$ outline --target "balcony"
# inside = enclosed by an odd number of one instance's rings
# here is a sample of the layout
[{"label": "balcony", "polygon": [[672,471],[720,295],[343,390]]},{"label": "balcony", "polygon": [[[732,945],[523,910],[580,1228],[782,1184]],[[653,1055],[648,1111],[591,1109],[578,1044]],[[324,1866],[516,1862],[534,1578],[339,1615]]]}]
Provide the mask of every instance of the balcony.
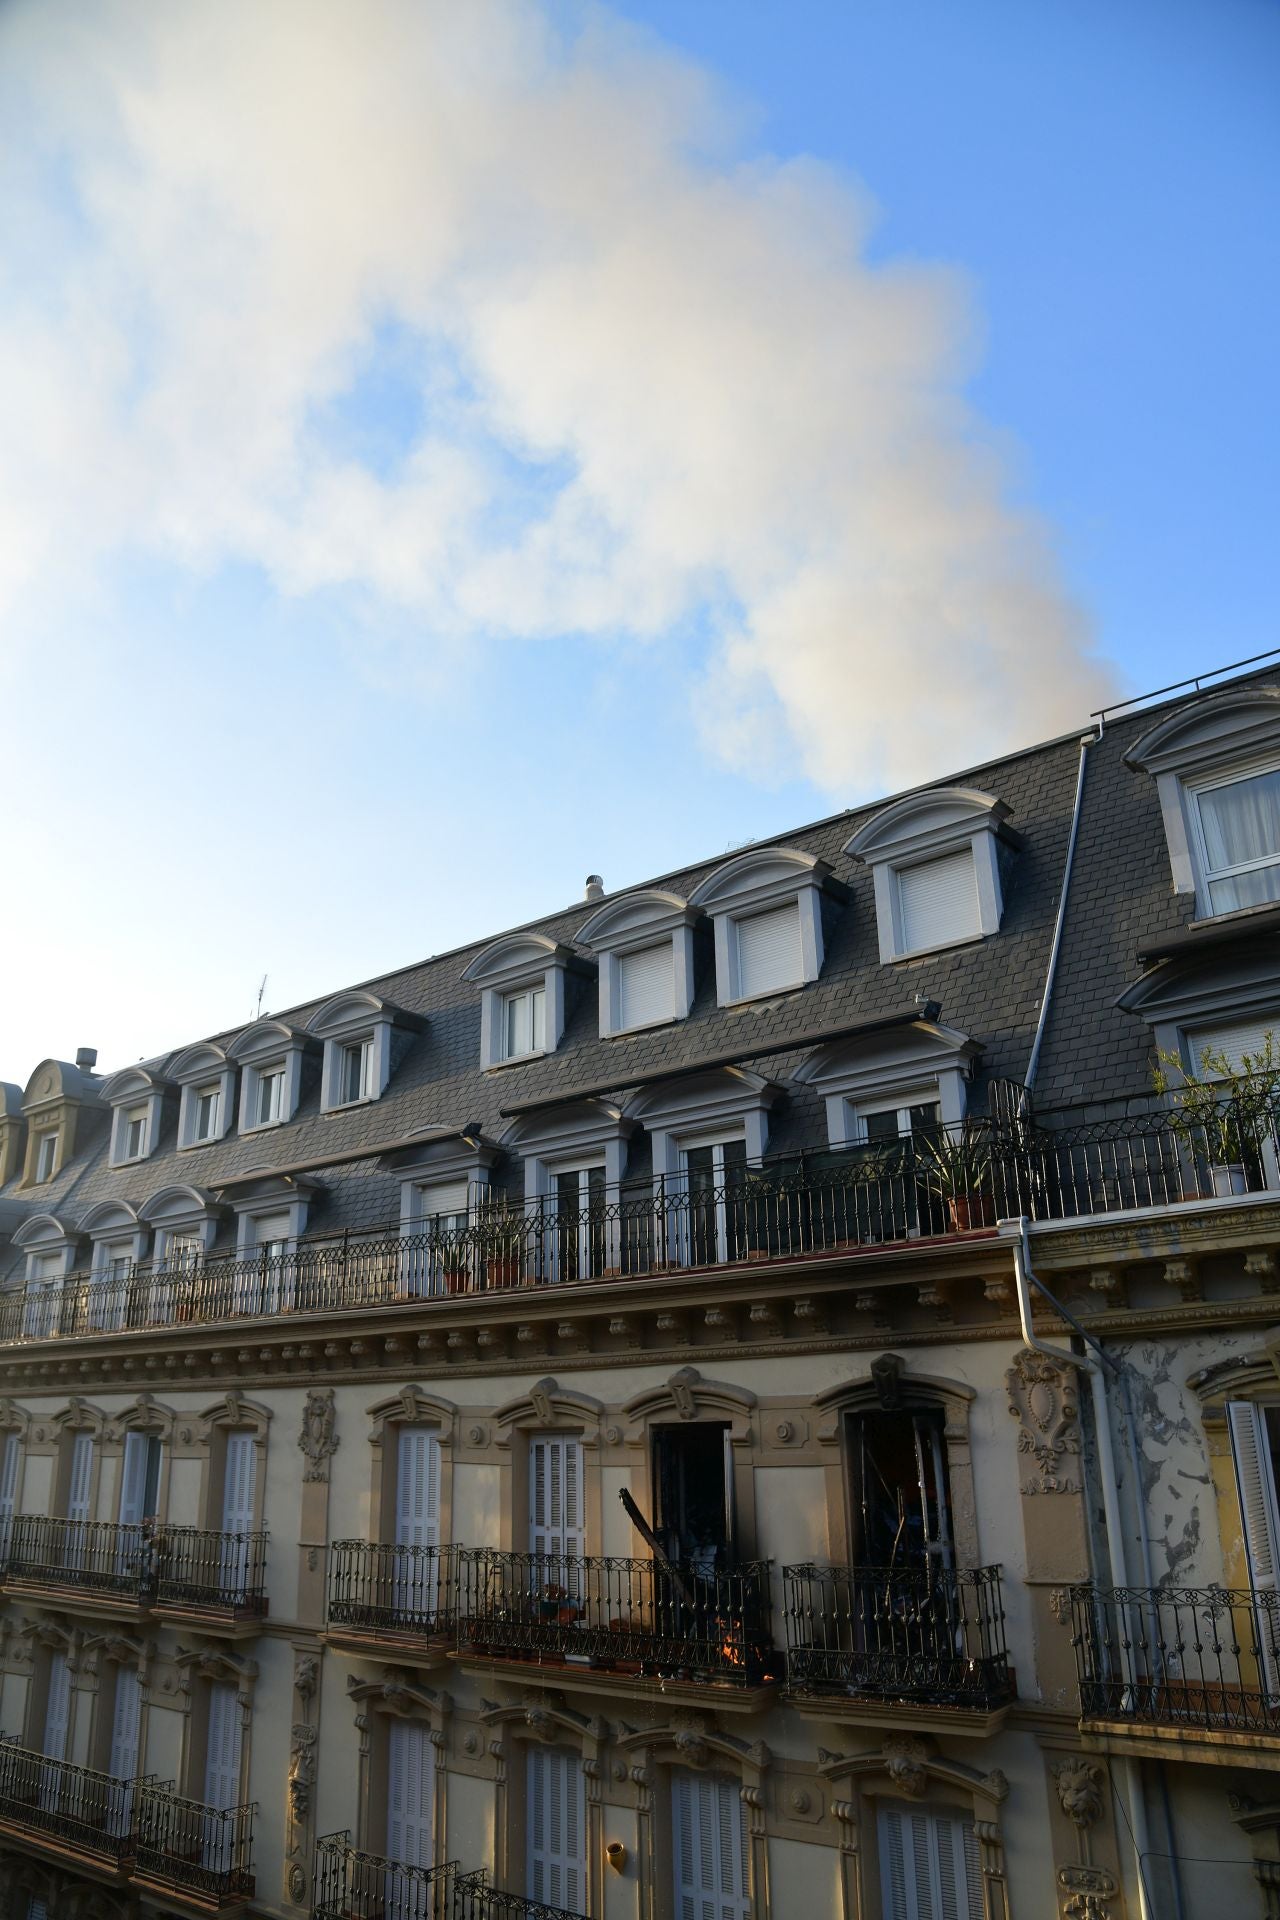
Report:
[{"label": "balcony", "polygon": [[753,1689],[772,1682],[782,1672],[770,1641],[768,1562],[750,1562],[731,1570],[707,1573],[690,1566],[668,1568],[651,1561],[633,1558],[552,1556],[463,1549],[458,1556],[458,1646],[468,1657],[588,1669],[627,1680],[686,1682],[694,1686]]},{"label": "balcony", "polygon": [[1166,1111],[1070,1129],[974,1121],[842,1151],[822,1149],[765,1162],[718,1186],[701,1186],[685,1176],[622,1185],[579,1207],[554,1197],[483,1211],[462,1228],[315,1237],[282,1254],[238,1260],[211,1255],[180,1271],[141,1265],[125,1277],[107,1282],[85,1273],[0,1295],[0,1345],[373,1308],[606,1280],[633,1280],[677,1271],[733,1268],[753,1262],[790,1263],[961,1238],[993,1230],[996,1219],[1021,1215],[1045,1222],[1177,1207],[1185,1203],[1280,1191],[1280,1111],[1242,1119],[1224,1148],[1221,1126],[1176,1127]]},{"label": "balcony", "polygon": [[144,1783],[138,1789],[137,1842],[132,1882],[136,1891],[162,1897],[167,1908],[176,1905],[191,1914],[221,1913],[238,1908],[253,1897],[255,1885],[251,1864],[255,1807],[251,1804],[224,1811],[178,1796],[171,1787]]},{"label": "balcony", "polygon": [[1165,1757],[1176,1753],[1211,1763],[1240,1764],[1243,1752],[1265,1750],[1280,1765],[1280,1593],[1221,1588],[1115,1589],[1084,1585],[1071,1588],[1071,1609],[1083,1731],[1112,1751]]},{"label": "balcony", "polygon": [[574,1911],[545,1904],[526,1895],[496,1888],[489,1884],[486,1871],[481,1871],[457,1876],[454,1888],[453,1920],[583,1920],[583,1916]]},{"label": "balcony", "polygon": [[0,1836],[16,1837],[43,1855],[95,1870],[101,1878],[124,1879],[135,1850],[134,1814],[138,1795],[154,1781],[127,1782],[93,1770],[53,1760],[6,1740],[0,1743]]},{"label": "balcony", "polygon": [[458,1547],[401,1546],[346,1540],[334,1543],[329,1556],[328,1641],[341,1649],[364,1654],[381,1651],[400,1659],[409,1654],[421,1659],[428,1643],[451,1644],[454,1637]]},{"label": "balcony", "polygon": [[434,1867],[407,1864],[354,1847],[348,1831],[321,1837],[316,1844],[311,1920],[455,1920],[455,1863]]},{"label": "balcony", "polygon": [[934,1725],[951,1731],[989,1733],[1014,1697],[1015,1688],[1005,1640],[1000,1568],[841,1568],[804,1564],[783,1568],[788,1687],[796,1704],[820,1717]]},{"label": "balcony", "polygon": [[134,1618],[151,1611],[182,1623],[254,1631],[268,1610],[265,1595],[265,1533],[236,1535],[146,1523],[130,1526],[37,1516],[18,1516],[13,1519],[3,1576],[5,1589],[11,1596],[38,1599],[72,1610]]}]

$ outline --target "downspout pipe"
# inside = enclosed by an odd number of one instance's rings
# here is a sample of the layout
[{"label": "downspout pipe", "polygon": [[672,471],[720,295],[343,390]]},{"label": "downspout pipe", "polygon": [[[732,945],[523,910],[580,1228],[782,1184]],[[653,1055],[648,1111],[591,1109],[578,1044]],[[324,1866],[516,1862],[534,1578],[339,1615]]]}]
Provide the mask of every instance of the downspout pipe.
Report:
[{"label": "downspout pipe", "polygon": [[1057,912],[1037,1023],[1023,1084],[1029,1097],[1034,1085],[1042,1044],[1047,1024],[1066,915],[1071,878],[1082,810],[1088,750],[1100,735],[1099,731],[1081,736],[1076,789]]},{"label": "downspout pipe", "polygon": [[[1026,1219],[1000,1222],[1001,1231],[1012,1235],[1013,1261],[1021,1336],[1027,1347],[1054,1362],[1089,1375],[1111,1585],[1119,1590],[1128,1586],[1116,1467],[1107,1400],[1106,1371],[1118,1372],[1114,1361],[1098,1350],[1081,1354],[1047,1343],[1036,1334],[1032,1322],[1031,1285],[1037,1283],[1030,1264]],[[1144,1861],[1150,1857],[1149,1831],[1140,1778],[1133,1762],[1124,1760],[1125,1792],[1137,1861],[1140,1920],[1158,1920],[1146,1883]]]}]

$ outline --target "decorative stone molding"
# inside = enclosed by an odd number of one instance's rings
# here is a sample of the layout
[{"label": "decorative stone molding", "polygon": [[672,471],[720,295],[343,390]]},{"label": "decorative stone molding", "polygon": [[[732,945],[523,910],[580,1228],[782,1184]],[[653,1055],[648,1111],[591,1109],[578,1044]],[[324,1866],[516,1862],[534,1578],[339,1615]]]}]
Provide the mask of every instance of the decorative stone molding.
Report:
[{"label": "decorative stone molding", "polygon": [[1082,1829],[1092,1826],[1101,1815],[1104,1803],[1105,1774],[1101,1766],[1081,1756],[1068,1759],[1053,1767],[1052,1771],[1060,1805],[1073,1824]]},{"label": "decorative stone molding", "polygon": [[748,1424],[757,1406],[757,1396],[747,1389],[704,1379],[694,1367],[686,1367],[671,1375],[665,1383],[647,1389],[626,1403],[622,1411],[633,1431],[627,1438],[638,1440],[646,1423],[674,1416],[682,1421],[704,1418],[728,1420],[734,1440],[749,1439]]},{"label": "decorative stone molding", "polygon": [[1022,1349],[1005,1375],[1010,1414],[1020,1421],[1018,1452],[1031,1456],[1034,1471],[1021,1482],[1023,1494],[1079,1492],[1082,1484],[1067,1468],[1082,1453],[1075,1380],[1070,1370],[1031,1350]]},{"label": "decorative stone molding", "polygon": [[554,1378],[544,1377],[535,1383],[528,1393],[498,1409],[493,1416],[500,1446],[510,1446],[513,1430],[536,1428],[581,1430],[585,1445],[597,1444],[603,1407],[600,1401],[588,1395],[563,1388]]},{"label": "decorative stone molding", "polygon": [[[413,1383],[404,1386],[395,1394],[368,1407],[366,1411],[371,1423],[369,1436],[372,1445],[378,1447],[385,1444],[387,1425],[426,1425],[437,1429],[437,1437],[443,1447],[454,1442],[458,1409],[455,1403]],[[330,1453],[337,1446],[334,1440]],[[328,1397],[332,1403],[332,1391]]]},{"label": "decorative stone molding", "polygon": [[200,1414],[199,1439],[206,1443],[216,1429],[252,1431],[260,1442],[265,1442],[273,1412],[269,1407],[248,1399],[233,1390]]}]

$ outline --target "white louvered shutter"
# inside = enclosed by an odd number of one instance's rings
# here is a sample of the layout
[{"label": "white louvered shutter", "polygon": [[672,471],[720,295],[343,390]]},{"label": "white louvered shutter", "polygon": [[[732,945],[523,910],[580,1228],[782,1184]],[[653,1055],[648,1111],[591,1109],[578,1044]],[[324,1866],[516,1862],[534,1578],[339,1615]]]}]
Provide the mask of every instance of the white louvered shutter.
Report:
[{"label": "white louvered shutter", "polygon": [[530,1551],[535,1554],[562,1557],[579,1557],[585,1553],[585,1534],[583,1512],[583,1457],[581,1440],[568,1436],[539,1436],[531,1439],[529,1468],[530,1490]]},{"label": "white louvered shutter", "polygon": [[978,935],[980,927],[976,874],[972,848],[967,847],[958,852],[900,869],[897,875],[904,951],[941,945]]},{"label": "white louvered shutter", "polygon": [[1224,1054],[1234,1072],[1243,1072],[1243,1056],[1246,1052],[1255,1057],[1264,1052],[1267,1032],[1273,1032],[1276,1051],[1280,1054],[1280,1016],[1273,1016],[1268,1019],[1197,1029],[1187,1035],[1188,1048],[1194,1070],[1198,1075],[1202,1070],[1202,1057],[1206,1048],[1216,1054]]},{"label": "white louvered shutter", "polygon": [[5,1436],[0,1456],[0,1555],[7,1555],[9,1547],[16,1502],[17,1483],[21,1458],[21,1440],[18,1434],[10,1432]]},{"label": "white louvered shutter", "polygon": [[402,1426],[399,1430],[397,1471],[396,1544],[402,1546],[432,1547],[439,1544],[440,1450],[437,1434],[422,1427]]},{"label": "white louvered shutter", "polygon": [[65,1758],[69,1727],[70,1705],[70,1675],[66,1653],[56,1652],[51,1656],[48,1687],[43,1752],[50,1759],[61,1760]]},{"label": "white louvered shutter", "polygon": [[[1258,1596],[1275,1596],[1280,1585],[1280,1514],[1263,1409],[1250,1402],[1230,1402],[1227,1411],[1251,1587]],[[1280,1612],[1273,1611],[1274,1601],[1257,1608],[1257,1639],[1261,1647],[1266,1690],[1273,1695],[1280,1689]]]},{"label": "white louvered shutter", "polygon": [[67,1539],[67,1565],[78,1570],[83,1566],[88,1540],[86,1524],[90,1517],[94,1436],[87,1431],[77,1431],[73,1437],[67,1500],[67,1517],[70,1523]]},{"label": "white louvered shutter", "polygon": [[746,1824],[739,1783],[731,1777],[674,1770],[672,1776],[672,1817],[676,1920],[749,1920]]},{"label": "white louvered shutter", "polygon": [[982,1920],[981,1873],[973,1822],[958,1814],[929,1812],[883,1803],[878,1815],[883,1920]]},{"label": "white louvered shutter", "polygon": [[672,1018],[674,1011],[674,967],[672,942],[667,940],[656,945],[618,956],[618,1005],[620,1028],[629,1029]]},{"label": "white louvered shutter", "polygon": [[109,1766],[108,1770],[114,1782],[108,1805],[109,1830],[117,1834],[127,1833],[131,1824],[133,1784],[138,1771],[139,1754],[141,1694],[138,1669],[117,1665]]},{"label": "white louvered shutter", "polygon": [[49,1920],[48,1910],[46,1902],[36,1896],[32,1896],[28,1904],[27,1913],[27,1920]]},{"label": "white louvered shutter", "polygon": [[749,997],[800,984],[802,967],[799,908],[798,902],[790,902],[783,906],[739,920],[735,924],[738,958],[738,988],[741,997]]},{"label": "white louvered shutter", "polygon": [[536,1901],[577,1912],[584,1910],[586,1900],[585,1817],[585,1782],[578,1753],[568,1748],[531,1746],[527,1750],[527,1811],[528,1891]]},{"label": "white louvered shutter", "polygon": [[227,1435],[224,1474],[224,1493],[222,1531],[226,1537],[222,1549],[222,1576],[225,1588],[233,1593],[242,1593],[247,1585],[251,1547],[246,1536],[254,1532],[256,1516],[255,1505],[257,1452],[254,1434],[235,1431]]},{"label": "white louvered shutter", "polygon": [[235,1685],[214,1682],[209,1689],[208,1733],[206,1753],[205,1804],[217,1810],[228,1810],[239,1805],[241,1765],[241,1711]]},{"label": "white louvered shutter", "polygon": [[159,1473],[161,1443],[156,1436],[132,1431],[126,1434],[121,1483],[120,1526],[137,1528],[143,1520],[154,1516]]},{"label": "white louvered shutter", "polygon": [[[388,1731],[388,1808],[387,1853],[390,1860],[411,1866],[430,1867],[433,1857],[433,1811],[435,1776],[435,1751],[428,1728],[421,1724],[392,1719]],[[397,1917],[412,1904],[403,1892],[388,1908]]]}]

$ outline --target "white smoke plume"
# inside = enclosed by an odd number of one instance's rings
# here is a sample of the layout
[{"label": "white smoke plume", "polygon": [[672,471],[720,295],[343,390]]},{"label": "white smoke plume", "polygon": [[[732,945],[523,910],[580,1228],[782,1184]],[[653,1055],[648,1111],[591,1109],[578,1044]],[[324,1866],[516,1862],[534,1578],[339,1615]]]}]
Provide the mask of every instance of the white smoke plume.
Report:
[{"label": "white smoke plume", "polygon": [[[899,785],[1076,724],[1109,686],[1035,519],[1015,507],[996,442],[964,402],[973,330],[963,282],[940,269],[867,263],[869,208],[855,185],[815,163],[750,156],[709,79],[602,9],[571,16],[547,0],[11,0],[0,11],[0,422],[0,596],[17,631],[26,601],[123,553],[161,556],[203,573],[231,560],[260,565],[281,594],[345,593],[360,631],[397,636],[377,657],[380,677],[532,639],[681,637],[706,742],[730,764],[805,772],[835,794]],[[331,412],[392,339],[415,403],[411,441],[393,461],[362,460],[334,429]]]}]

